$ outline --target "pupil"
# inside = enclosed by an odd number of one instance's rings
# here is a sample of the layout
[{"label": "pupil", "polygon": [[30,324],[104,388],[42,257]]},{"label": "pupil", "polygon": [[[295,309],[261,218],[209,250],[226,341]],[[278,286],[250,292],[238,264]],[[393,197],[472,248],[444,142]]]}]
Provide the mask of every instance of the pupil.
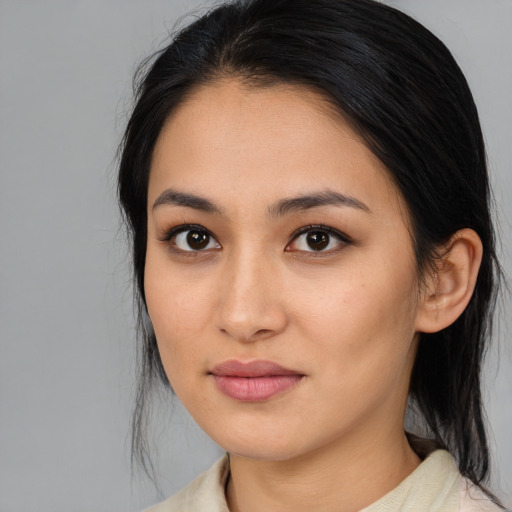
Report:
[{"label": "pupil", "polygon": [[203,232],[195,231],[190,231],[187,236],[187,242],[189,246],[193,249],[197,250],[204,249],[208,245],[209,241],[209,235]]},{"label": "pupil", "polygon": [[312,250],[318,251],[323,249],[328,246],[329,242],[329,236],[327,233],[319,231],[308,232],[307,239],[307,243]]}]

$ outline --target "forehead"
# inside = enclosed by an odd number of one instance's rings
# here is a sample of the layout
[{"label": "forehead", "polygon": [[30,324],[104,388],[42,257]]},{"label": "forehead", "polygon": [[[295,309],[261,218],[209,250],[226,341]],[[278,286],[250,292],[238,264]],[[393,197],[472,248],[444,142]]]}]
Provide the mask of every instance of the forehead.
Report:
[{"label": "forehead", "polygon": [[291,195],[308,192],[312,189],[338,188],[341,193],[358,194],[364,202],[372,201],[372,196],[385,194],[400,197],[387,170],[344,119],[322,95],[304,87],[292,85],[275,85],[263,87],[249,87],[236,80],[223,80],[195,89],[172,114],[164,126],[155,146],[151,169],[149,192],[149,201],[165,188],[185,187],[189,192],[214,194],[221,193],[227,199],[233,191],[239,200],[247,200],[253,195],[258,195],[261,202],[279,199],[279,194]]}]

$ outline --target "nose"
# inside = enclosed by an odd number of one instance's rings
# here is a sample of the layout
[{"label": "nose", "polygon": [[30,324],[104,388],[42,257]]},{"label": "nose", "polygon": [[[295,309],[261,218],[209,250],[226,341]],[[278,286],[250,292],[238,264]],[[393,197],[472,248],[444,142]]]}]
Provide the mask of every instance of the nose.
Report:
[{"label": "nose", "polygon": [[215,314],[216,327],[224,334],[238,341],[248,343],[268,339],[280,333],[285,329],[287,322],[287,316],[281,294],[278,273],[272,264],[253,253],[234,256],[230,261],[226,261],[224,273],[219,291],[219,299]]}]

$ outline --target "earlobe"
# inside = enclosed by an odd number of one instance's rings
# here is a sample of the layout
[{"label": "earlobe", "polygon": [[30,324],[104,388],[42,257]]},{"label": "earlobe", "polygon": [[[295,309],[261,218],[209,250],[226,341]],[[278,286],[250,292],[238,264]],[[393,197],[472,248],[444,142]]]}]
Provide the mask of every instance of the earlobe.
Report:
[{"label": "earlobe", "polygon": [[437,270],[428,279],[427,289],[423,293],[416,321],[416,331],[430,333],[437,332],[450,325],[461,315],[469,302],[474,290],[482,257],[482,243],[476,232],[466,228],[456,232],[444,246],[439,248],[440,257],[436,264]]}]

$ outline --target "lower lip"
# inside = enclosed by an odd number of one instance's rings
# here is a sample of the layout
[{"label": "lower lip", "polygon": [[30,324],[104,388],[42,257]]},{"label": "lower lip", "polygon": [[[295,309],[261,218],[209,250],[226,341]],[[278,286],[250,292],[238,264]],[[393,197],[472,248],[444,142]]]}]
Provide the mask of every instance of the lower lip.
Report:
[{"label": "lower lip", "polygon": [[230,397],[240,401],[249,402],[254,402],[263,401],[292,388],[302,379],[302,375],[281,375],[257,377],[249,377],[221,376],[213,375],[216,384],[220,391]]}]

